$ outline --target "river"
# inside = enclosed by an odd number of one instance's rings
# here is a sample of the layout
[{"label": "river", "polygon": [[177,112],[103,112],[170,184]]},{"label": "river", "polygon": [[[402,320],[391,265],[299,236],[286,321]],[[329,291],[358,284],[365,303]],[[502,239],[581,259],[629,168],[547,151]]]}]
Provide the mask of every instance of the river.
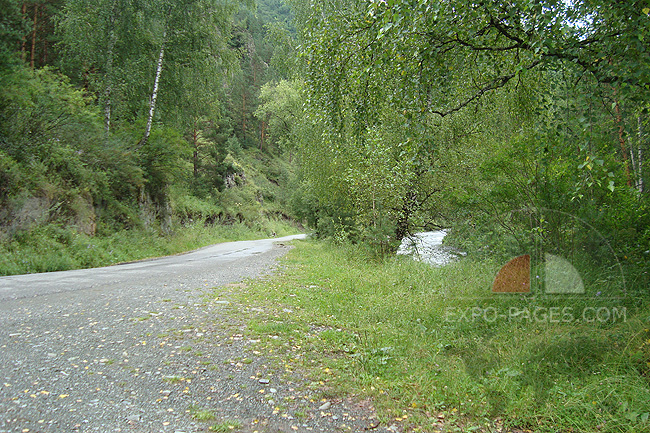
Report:
[{"label": "river", "polygon": [[445,229],[435,231],[417,233],[411,236],[404,238],[396,254],[410,255],[415,259],[436,266],[443,266],[466,254],[451,247],[443,245],[443,240],[447,233]]}]

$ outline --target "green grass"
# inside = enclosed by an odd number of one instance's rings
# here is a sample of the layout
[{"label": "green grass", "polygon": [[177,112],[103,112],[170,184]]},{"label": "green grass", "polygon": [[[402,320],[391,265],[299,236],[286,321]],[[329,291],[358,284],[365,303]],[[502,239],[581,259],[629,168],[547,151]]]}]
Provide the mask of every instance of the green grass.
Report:
[{"label": "green grass", "polygon": [[208,409],[204,409],[194,406],[190,406],[189,411],[191,416],[198,421],[205,422],[214,420],[216,418],[214,413]]},{"label": "green grass", "polygon": [[[314,389],[327,394],[351,394],[373,397],[383,421],[431,431],[443,417],[447,426],[468,430],[489,431],[498,427],[529,429],[535,432],[581,431],[588,432],[644,432],[650,430],[650,301],[565,298],[533,298],[516,295],[493,295],[489,290],[500,263],[465,260],[438,269],[403,258],[377,259],[354,247],[339,247],[324,243],[301,241],[285,260],[285,273],[252,283],[240,290],[236,304],[263,306],[267,316],[256,315],[247,332],[261,339],[260,349],[269,348],[284,369],[305,371]],[[617,307],[616,320],[590,321],[596,312],[611,312]]]},{"label": "green grass", "polygon": [[209,430],[214,432],[221,433],[226,433],[234,431],[242,428],[243,424],[237,420],[226,420],[210,427]]},{"label": "green grass", "polygon": [[170,235],[161,235],[157,230],[133,230],[117,232],[111,235],[90,237],[79,233],[73,228],[64,228],[53,225],[43,226],[29,232],[21,233],[9,241],[0,242],[0,276],[96,267],[148,258],[175,254],[196,249],[208,245],[222,242],[268,238],[273,232],[278,236],[298,233],[298,229],[288,223],[267,220],[250,226],[243,223],[208,226],[198,223],[188,227],[179,227]]}]

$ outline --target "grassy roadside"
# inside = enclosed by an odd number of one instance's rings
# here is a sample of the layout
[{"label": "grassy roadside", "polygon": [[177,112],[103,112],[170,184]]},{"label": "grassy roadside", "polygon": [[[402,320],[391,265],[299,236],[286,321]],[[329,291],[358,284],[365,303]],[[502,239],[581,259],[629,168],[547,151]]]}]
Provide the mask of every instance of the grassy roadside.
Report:
[{"label": "grassy roadside", "polygon": [[96,267],[153,257],[175,254],[221,242],[269,238],[274,232],[277,237],[301,232],[297,227],[286,222],[266,220],[265,222],[250,226],[243,223],[236,223],[229,225],[206,225],[199,223],[177,229],[170,235],[163,235],[157,230],[135,230],[121,231],[108,236],[89,237],[72,228],[62,228],[52,224],[38,228],[10,242],[0,243],[0,276]]},{"label": "grassy roadside", "polygon": [[[284,260],[284,273],[248,284],[235,294],[235,303],[264,311],[248,324],[248,334],[262,343],[275,358],[278,370],[305,372],[315,388],[328,395],[354,395],[373,398],[384,425],[395,425],[406,431],[434,431],[643,432],[650,430],[650,303],[641,309],[622,301],[593,304],[594,300],[537,300],[515,296],[490,296],[489,289],[500,264],[466,260],[437,269],[402,258],[378,260],[353,247],[339,247],[324,243],[300,241]],[[598,321],[583,313],[603,312]]]}]

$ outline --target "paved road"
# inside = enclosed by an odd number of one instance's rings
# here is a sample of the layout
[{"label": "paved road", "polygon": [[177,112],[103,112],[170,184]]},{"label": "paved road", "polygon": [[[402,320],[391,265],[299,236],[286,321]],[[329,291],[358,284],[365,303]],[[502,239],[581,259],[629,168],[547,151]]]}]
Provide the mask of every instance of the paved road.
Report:
[{"label": "paved road", "polygon": [[97,269],[0,278],[0,432],[206,432],[217,423],[232,421],[240,432],[338,431],[352,429],[358,431],[371,423],[372,411],[351,401],[337,401],[325,413],[318,408],[324,403],[305,384],[303,378],[282,377],[256,349],[256,341],[246,338],[246,323],[258,309],[254,306],[228,305],[228,290],[242,290],[236,282],[271,271],[276,260],[290,248],[282,243],[302,236],[221,244],[183,255]]},{"label": "paved road", "polygon": [[[234,303],[233,292],[245,293],[246,284],[241,281],[271,272],[290,247],[287,242],[305,235],[272,239],[225,243],[180,255],[102,268],[0,278],[0,433],[69,432],[149,432],[182,433],[234,430],[239,433],[271,433],[361,431],[376,424],[374,411],[369,403],[346,399],[328,401],[329,409],[323,410],[322,391],[312,386],[307,378],[279,367],[261,351],[260,341],[247,337],[247,322],[264,320],[274,313],[262,306]],[[388,432],[384,427],[373,430]]]},{"label": "paved road", "polygon": [[130,291],[136,288],[155,293],[164,288],[175,287],[201,286],[205,282],[217,285],[252,276],[265,269],[254,256],[260,255],[262,260],[272,249],[274,244],[306,237],[303,234],[281,238],[224,243],[211,246],[185,254],[100,268],[4,277],[0,277],[0,300],[3,311],[14,306],[6,301],[72,291],[76,292],[92,290],[96,293],[119,290],[126,287]]}]

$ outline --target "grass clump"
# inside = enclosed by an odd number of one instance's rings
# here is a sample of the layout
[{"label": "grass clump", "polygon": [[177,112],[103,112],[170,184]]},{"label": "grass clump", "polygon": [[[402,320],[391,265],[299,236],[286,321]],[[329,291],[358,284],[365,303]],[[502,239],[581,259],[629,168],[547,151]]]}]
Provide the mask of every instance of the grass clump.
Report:
[{"label": "grass clump", "polygon": [[539,432],[573,431],[640,432],[650,430],[650,302],[572,297],[543,297],[491,294],[491,284],[500,266],[499,262],[463,260],[443,267],[432,267],[403,258],[375,258],[354,247],[303,241],[285,258],[285,273],[242,287],[240,303],[266,306],[268,322],[258,315],[248,331],[263,337],[271,332],[279,338],[268,343],[279,349],[286,348],[280,360],[287,368],[306,371],[315,389],[330,393],[345,393],[374,397],[382,420],[428,431],[445,425],[463,429],[521,428]]},{"label": "grass clump", "polygon": [[208,409],[203,409],[192,405],[189,409],[191,417],[198,421],[205,422],[214,420],[216,418],[214,413]]},{"label": "grass clump", "polygon": [[236,430],[241,429],[243,425],[240,421],[236,420],[226,420],[210,427],[209,430],[213,432],[220,433],[227,433]]}]

